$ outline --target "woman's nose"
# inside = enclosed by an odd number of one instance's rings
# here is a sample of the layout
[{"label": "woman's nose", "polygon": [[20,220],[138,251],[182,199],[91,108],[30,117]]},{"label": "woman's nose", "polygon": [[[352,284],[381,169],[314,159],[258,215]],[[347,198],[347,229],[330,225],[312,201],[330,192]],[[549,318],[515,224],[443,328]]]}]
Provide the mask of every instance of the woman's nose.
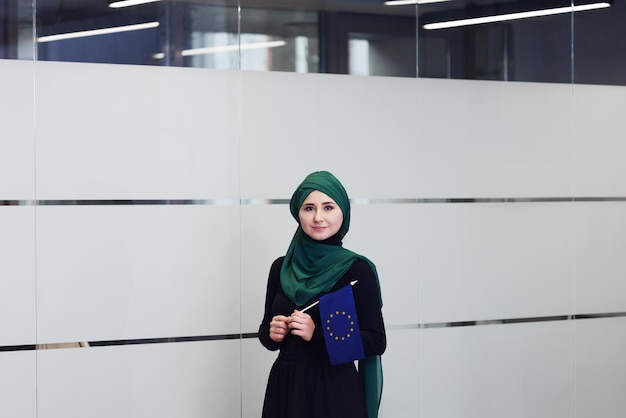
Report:
[{"label": "woman's nose", "polygon": [[322,211],[316,211],[314,216],[314,220],[318,222],[322,221],[323,220],[323,216]]}]

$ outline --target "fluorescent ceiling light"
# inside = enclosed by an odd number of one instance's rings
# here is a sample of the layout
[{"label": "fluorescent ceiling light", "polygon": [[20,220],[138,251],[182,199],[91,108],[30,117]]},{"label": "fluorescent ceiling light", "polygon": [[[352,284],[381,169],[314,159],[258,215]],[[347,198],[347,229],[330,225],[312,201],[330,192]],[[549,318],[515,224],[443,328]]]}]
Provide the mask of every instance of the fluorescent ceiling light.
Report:
[{"label": "fluorescent ceiling light", "polygon": [[268,42],[262,42],[254,43],[238,44],[226,45],[202,48],[182,50],[182,55],[185,56],[201,55],[222,52],[256,49],[267,48],[271,48],[278,47],[286,45],[286,41],[272,41]]},{"label": "fluorescent ceiling light", "polygon": [[53,35],[38,37],[36,41],[41,43],[76,38],[85,37],[109,34],[123,32],[140,30],[158,27],[160,23],[155,21],[141,24],[130,25],[99,29]]},{"label": "fluorescent ceiling light", "polygon": [[422,28],[431,30],[434,29],[440,29],[497,22],[536,17],[583,11],[598,9],[610,7],[612,4],[605,2],[591,4],[556,8],[507,14],[480,17],[425,24]]},{"label": "fluorescent ceiling light", "polygon": [[389,0],[384,2],[385,5],[390,6],[412,5],[419,4],[424,4],[437,3],[451,1],[453,0]]},{"label": "fluorescent ceiling light", "polygon": [[161,0],[124,0],[120,1],[116,1],[112,3],[108,4],[110,8],[120,8],[133,6],[138,5],[160,1]]}]

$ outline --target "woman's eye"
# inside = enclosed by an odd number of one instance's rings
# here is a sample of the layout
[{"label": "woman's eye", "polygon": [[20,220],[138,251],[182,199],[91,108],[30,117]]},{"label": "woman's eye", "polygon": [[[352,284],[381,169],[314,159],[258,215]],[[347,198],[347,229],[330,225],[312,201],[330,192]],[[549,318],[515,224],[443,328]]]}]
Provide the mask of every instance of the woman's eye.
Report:
[{"label": "woman's eye", "polygon": [[324,208],[327,210],[332,210],[335,208],[331,205],[327,206]]}]

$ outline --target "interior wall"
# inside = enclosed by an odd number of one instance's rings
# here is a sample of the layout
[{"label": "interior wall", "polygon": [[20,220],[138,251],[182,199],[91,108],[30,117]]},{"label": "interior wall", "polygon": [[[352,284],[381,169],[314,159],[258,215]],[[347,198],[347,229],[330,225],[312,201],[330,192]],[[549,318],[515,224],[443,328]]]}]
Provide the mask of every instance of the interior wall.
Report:
[{"label": "interior wall", "polygon": [[0,60],[0,110],[6,115],[0,147],[0,270],[0,397],[0,416],[51,418],[93,417],[218,416],[259,417],[267,373],[275,354],[266,351],[254,337],[262,314],[265,286],[270,263],[285,252],[296,225],[286,206],[293,189],[311,170],[328,169],[343,181],[353,201],[352,225],[344,244],[376,262],[381,279],[389,348],[383,358],[385,385],[380,417],[612,417],[626,406],[618,391],[626,381],[626,371],[620,359],[624,346],[623,249],[625,232],[621,128],[619,112],[626,104],[626,89],[619,87],[229,71]]}]

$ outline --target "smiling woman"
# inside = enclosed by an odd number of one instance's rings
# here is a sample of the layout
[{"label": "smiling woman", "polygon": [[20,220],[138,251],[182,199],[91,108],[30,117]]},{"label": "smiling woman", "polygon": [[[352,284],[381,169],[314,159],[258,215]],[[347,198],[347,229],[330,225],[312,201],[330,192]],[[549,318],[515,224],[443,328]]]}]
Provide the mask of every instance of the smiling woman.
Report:
[{"label": "smiling woman", "polygon": [[[382,369],[379,356],[386,350],[386,335],[381,311],[382,305],[376,266],[366,258],[342,247],[342,240],[349,228],[350,216],[350,203],[346,192],[341,183],[329,172],[321,171],[308,175],[294,193],[290,202],[290,212],[299,225],[285,256],[279,258],[272,264],[268,281],[264,315],[259,330],[259,339],[267,349],[280,352],[270,372],[263,409],[263,418],[376,418],[382,391]],[[324,331],[330,328],[325,319],[323,325],[319,306],[313,302],[355,283],[352,297],[336,309],[356,311],[354,323],[358,323],[358,329],[352,331],[359,337],[349,339],[350,349],[346,349],[351,355],[339,362],[331,361],[331,353],[336,347],[330,346]],[[353,363],[359,360],[358,372]]]}]

